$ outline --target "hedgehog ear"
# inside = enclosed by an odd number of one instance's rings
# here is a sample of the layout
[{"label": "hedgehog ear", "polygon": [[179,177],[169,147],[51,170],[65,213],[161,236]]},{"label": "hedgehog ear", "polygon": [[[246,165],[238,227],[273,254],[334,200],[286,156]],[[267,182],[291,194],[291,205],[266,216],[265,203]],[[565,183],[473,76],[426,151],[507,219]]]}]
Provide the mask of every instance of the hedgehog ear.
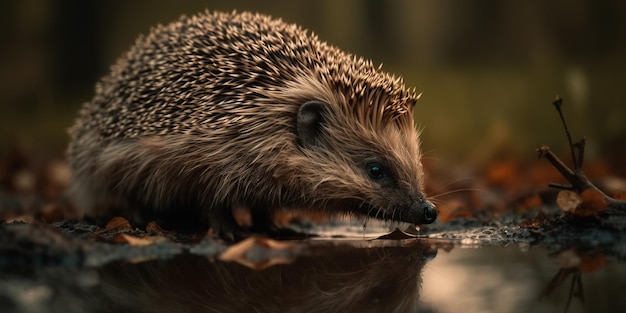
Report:
[{"label": "hedgehog ear", "polygon": [[322,128],[322,124],[325,120],[325,116],[328,111],[328,105],[324,102],[313,100],[315,101],[309,101],[301,105],[297,113],[296,130],[298,137],[299,135],[300,144],[304,147],[308,147],[319,146],[321,142],[320,137]]}]

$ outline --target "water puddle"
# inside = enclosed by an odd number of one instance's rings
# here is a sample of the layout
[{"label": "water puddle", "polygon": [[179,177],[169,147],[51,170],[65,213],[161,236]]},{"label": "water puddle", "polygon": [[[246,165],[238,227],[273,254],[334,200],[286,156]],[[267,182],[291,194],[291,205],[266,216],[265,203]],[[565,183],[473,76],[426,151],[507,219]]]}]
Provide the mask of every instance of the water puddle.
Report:
[{"label": "water puddle", "polygon": [[587,254],[578,252],[574,249],[567,249],[557,253],[551,253],[543,248],[533,248],[529,250],[514,246],[507,247],[480,247],[476,248],[457,247],[447,252],[440,250],[436,257],[425,266],[422,277],[423,281],[420,307],[427,312],[564,312],[570,300],[568,312],[626,312],[626,300],[623,295],[626,288],[626,263],[609,258],[600,252]]},{"label": "water puddle", "polygon": [[325,239],[276,242],[258,238],[231,250],[203,249],[202,243],[168,257],[148,258],[136,257],[131,259],[109,262],[100,266],[48,266],[0,272],[0,302],[4,312],[562,312],[567,308],[569,312],[626,312],[626,267],[624,263],[597,250],[593,252],[571,249],[552,252],[544,248],[524,245],[494,246],[466,246],[443,240],[421,239],[390,240]]}]

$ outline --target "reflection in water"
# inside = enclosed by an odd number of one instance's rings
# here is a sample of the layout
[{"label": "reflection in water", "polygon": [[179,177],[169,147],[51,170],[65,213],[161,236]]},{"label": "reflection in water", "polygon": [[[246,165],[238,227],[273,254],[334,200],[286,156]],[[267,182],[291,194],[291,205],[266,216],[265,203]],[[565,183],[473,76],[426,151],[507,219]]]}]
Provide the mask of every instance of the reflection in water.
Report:
[{"label": "reflection in water", "polygon": [[[99,312],[394,312],[463,313],[482,312],[531,312],[536,313],[559,312],[626,312],[626,265],[626,245],[622,244],[611,255],[600,249],[567,249],[550,253],[543,247],[483,247],[469,248],[440,241],[423,242],[418,240],[330,241],[307,240],[292,243],[304,248],[293,263],[276,265],[260,270],[255,270],[235,262],[223,262],[192,254],[185,254],[169,259],[154,260],[141,263],[118,262],[99,267],[47,266],[0,272],[0,312],[30,313],[49,312],[70,313]],[[272,250],[264,255],[283,255],[281,251]],[[574,297],[582,294],[584,285],[584,303]],[[430,246],[440,246],[438,253]],[[109,248],[129,248],[122,245]]]},{"label": "reflection in water", "polygon": [[[186,255],[167,260],[158,260],[135,264],[117,262],[99,269],[102,292],[92,303],[103,312],[286,312],[416,312],[421,282],[420,274],[424,264],[436,254],[436,250],[430,250],[420,241],[410,241],[401,246],[401,242],[394,242],[376,243],[394,246],[359,247],[345,243],[340,244],[312,245],[306,255],[300,257],[291,264],[279,265],[262,270],[253,270],[236,263],[219,262],[193,255]],[[372,241],[360,244],[373,245]]]},{"label": "reflection in water", "polygon": [[564,312],[568,312],[571,302],[572,298],[579,298],[582,304],[584,301],[582,277],[580,270],[576,268],[561,268],[554,277],[549,283],[541,294],[542,299],[548,298],[556,289],[566,281],[569,276],[571,276],[571,282],[569,291],[569,295],[565,307]]},{"label": "reflection in water", "polygon": [[[423,275],[423,284],[420,298],[421,306],[431,312],[466,312],[532,312],[536,313],[553,312],[626,312],[626,299],[623,294],[626,289],[626,267],[622,261],[614,260],[608,261],[596,254],[576,254],[580,262],[571,263],[572,256],[564,257],[564,251],[547,258],[548,252],[542,248],[532,248],[528,251],[514,246],[507,247],[488,247],[470,248],[456,247],[448,252],[440,251],[436,259],[426,265]],[[576,296],[582,295],[582,286],[584,286],[584,301]],[[559,275],[554,273],[570,273],[575,275]],[[572,282],[577,289],[572,290]]]},{"label": "reflection in water", "polygon": [[571,278],[568,296],[565,306],[564,312],[568,312],[572,299],[579,299],[580,303],[584,303],[584,297],[583,282],[582,278],[583,274],[595,272],[602,269],[606,263],[606,254],[595,250],[569,248],[560,251],[555,255],[561,267],[553,278],[549,282],[541,293],[541,299],[548,299],[555,291],[563,285]]}]

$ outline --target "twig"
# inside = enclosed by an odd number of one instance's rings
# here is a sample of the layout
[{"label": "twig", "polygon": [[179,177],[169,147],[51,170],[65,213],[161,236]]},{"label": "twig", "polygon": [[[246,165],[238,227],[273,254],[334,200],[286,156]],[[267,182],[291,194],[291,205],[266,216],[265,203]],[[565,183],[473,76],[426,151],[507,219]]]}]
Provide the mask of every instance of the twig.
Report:
[{"label": "twig", "polygon": [[539,158],[544,157],[552,164],[571,185],[572,186],[552,185],[560,189],[573,190],[579,193],[590,187],[587,186],[577,178],[577,174],[568,167],[552,152],[548,146],[540,146],[537,150]]},{"label": "twig", "polygon": [[584,137],[576,143],[572,143],[571,135],[567,127],[561,108],[563,100],[557,97],[553,104],[558,112],[567,136],[574,165],[574,170],[572,170],[566,165],[552,152],[548,146],[540,146],[537,150],[539,158],[544,157],[554,166],[571,185],[571,186],[556,184],[550,184],[550,186],[555,188],[574,191],[580,194],[584,191],[590,189],[597,191],[609,204],[609,212],[613,214],[622,214],[626,213],[626,201],[617,200],[608,196],[591,183],[582,171],[584,156],[586,139]]},{"label": "twig", "polygon": [[581,170],[582,168],[583,163],[586,140],[586,138],[584,137],[573,145],[577,149],[578,153],[577,161],[575,164],[575,169]]},{"label": "twig", "polygon": [[552,152],[548,146],[542,146],[537,149],[539,158],[544,157],[562,174],[562,175],[572,186],[566,186],[555,184],[551,184],[551,186],[556,188],[575,191],[580,194],[585,190],[589,189],[593,189],[599,191],[605,198],[609,198],[592,184],[580,170],[575,172],[569,168]]},{"label": "twig", "polygon": [[[561,120],[568,140],[569,145],[574,166],[574,170],[577,171],[580,169],[579,164],[582,164],[582,162],[579,162],[574,150],[574,146],[571,135],[569,131],[562,111],[561,108],[563,101],[563,99],[557,96],[556,100],[552,102],[556,109],[559,114]],[[584,146],[584,142],[583,140],[583,144]]]},{"label": "twig", "polygon": [[548,186],[552,188],[564,190],[574,191],[574,188],[571,186],[564,185],[553,183],[549,183]]},{"label": "twig", "polygon": [[576,298],[580,299],[581,303],[584,303],[584,298],[582,281],[581,276],[582,276],[580,271],[577,271],[573,273],[572,281],[570,287],[569,293],[564,312],[567,312],[571,303],[572,298]]}]

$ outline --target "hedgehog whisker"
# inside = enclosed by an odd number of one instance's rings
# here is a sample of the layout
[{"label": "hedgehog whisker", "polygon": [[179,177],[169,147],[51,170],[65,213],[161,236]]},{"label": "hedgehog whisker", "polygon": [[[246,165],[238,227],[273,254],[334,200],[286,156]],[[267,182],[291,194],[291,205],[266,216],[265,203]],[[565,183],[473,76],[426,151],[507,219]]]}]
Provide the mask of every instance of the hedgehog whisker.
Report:
[{"label": "hedgehog whisker", "polygon": [[473,191],[482,192],[486,192],[486,189],[472,188],[463,188],[461,189],[452,190],[450,191],[441,193],[436,195],[432,195],[427,198],[432,199],[438,199],[441,197],[456,193],[467,191]]},{"label": "hedgehog whisker", "polygon": [[[368,205],[367,217],[368,216],[370,216],[373,210],[378,209],[376,208]],[[362,207],[368,203],[364,200],[363,201],[360,206],[361,207]]]},{"label": "hedgehog whisker", "polygon": [[456,183],[464,181],[473,181],[477,180],[477,178],[471,177],[465,177],[461,178],[458,178],[451,181],[443,185],[437,187],[439,188],[433,190],[431,191],[435,193],[438,192]]}]

